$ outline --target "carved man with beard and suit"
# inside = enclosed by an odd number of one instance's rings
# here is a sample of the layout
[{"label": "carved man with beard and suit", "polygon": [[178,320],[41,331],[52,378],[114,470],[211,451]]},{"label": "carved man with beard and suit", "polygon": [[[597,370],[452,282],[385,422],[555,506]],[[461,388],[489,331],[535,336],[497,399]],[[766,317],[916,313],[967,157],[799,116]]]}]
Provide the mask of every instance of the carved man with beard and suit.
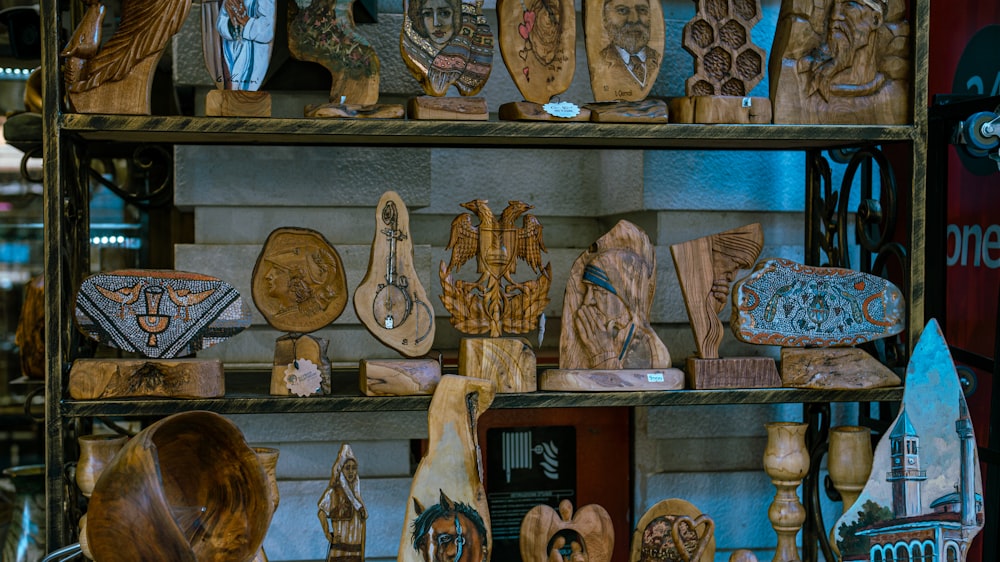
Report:
[{"label": "carved man with beard and suit", "polygon": [[588,33],[587,46],[592,88],[596,101],[639,101],[645,99],[657,77],[661,61],[661,50],[664,42],[662,10],[658,2],[651,4],[649,0],[605,0],[590,10],[590,15],[599,17],[599,22],[585,24]]}]

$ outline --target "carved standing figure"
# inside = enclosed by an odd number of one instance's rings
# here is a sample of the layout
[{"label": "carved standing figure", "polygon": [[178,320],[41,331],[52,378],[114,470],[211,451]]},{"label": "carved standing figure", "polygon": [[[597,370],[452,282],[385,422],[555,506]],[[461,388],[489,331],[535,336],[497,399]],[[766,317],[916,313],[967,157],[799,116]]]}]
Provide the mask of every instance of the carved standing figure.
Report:
[{"label": "carved standing figure", "polygon": [[221,38],[221,45],[225,68],[224,80],[226,89],[234,90],[255,91],[259,90],[269,66],[276,18],[274,0],[222,0],[216,24],[216,28]]},{"label": "carved standing figure", "polygon": [[331,477],[327,487],[318,503],[318,517],[322,523],[324,534],[330,543],[326,562],[363,562],[364,558],[367,512],[361,496],[358,463],[350,445],[345,443],[341,448],[331,473]]},{"label": "carved standing figure", "polygon": [[909,25],[905,19],[905,4],[900,0],[829,0],[823,3],[800,3],[783,0],[769,67],[770,83],[775,123],[840,124],[902,124],[908,122],[911,94],[908,86],[912,69]]},{"label": "carved standing figure", "polygon": [[412,74],[421,84],[428,95],[444,96],[450,86],[454,85],[462,96],[475,95],[483,88],[491,72],[493,52],[493,36],[482,10],[482,0],[463,2],[459,0],[406,0],[404,7],[404,18],[400,40],[400,47],[403,59]]}]

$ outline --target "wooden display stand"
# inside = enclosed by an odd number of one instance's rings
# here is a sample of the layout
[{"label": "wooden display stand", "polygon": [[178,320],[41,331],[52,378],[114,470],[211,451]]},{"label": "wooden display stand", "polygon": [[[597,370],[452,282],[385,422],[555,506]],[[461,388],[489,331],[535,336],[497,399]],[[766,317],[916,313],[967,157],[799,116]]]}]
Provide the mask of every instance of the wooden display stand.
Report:
[{"label": "wooden display stand", "polygon": [[512,102],[503,104],[499,107],[498,116],[501,120],[510,121],[536,121],[559,122],[586,122],[591,120],[591,111],[585,107],[580,107],[578,115],[571,117],[561,117],[553,115],[542,109],[545,105],[526,101]]},{"label": "wooden display stand", "polygon": [[325,338],[303,334],[295,336],[291,335],[285,335],[276,339],[274,358],[270,383],[270,394],[277,396],[287,396],[293,393],[285,379],[285,371],[297,361],[305,359],[310,361],[318,368],[322,381],[321,385],[314,393],[329,393],[331,388],[330,375],[330,363],[327,357],[328,342]]},{"label": "wooden display stand", "polygon": [[748,388],[773,388],[782,386],[774,360],[766,357],[746,357],[703,359],[690,356],[687,360],[687,378],[688,388],[695,389]]},{"label": "wooden display stand", "polygon": [[493,381],[496,386],[496,393],[516,393],[533,392],[537,390],[536,359],[529,342],[523,338],[507,337],[509,338],[463,338],[460,343],[458,363],[459,374]]},{"label": "wooden display stand", "polygon": [[329,103],[323,104],[307,105],[304,109],[304,116],[308,118],[332,118],[355,119],[401,119],[406,115],[402,105],[394,104],[339,104]]},{"label": "wooden display stand", "polygon": [[271,117],[271,96],[269,92],[258,91],[228,90],[214,89],[207,93],[205,103],[205,116],[257,117]]},{"label": "wooden display stand", "polygon": [[539,389],[550,391],[608,392],[682,390],[686,379],[682,370],[674,368],[661,369],[584,370],[553,369],[544,371],[540,376]]},{"label": "wooden display stand", "polygon": [[410,119],[425,120],[448,120],[481,121],[488,120],[488,110],[485,98],[477,97],[448,97],[420,96],[409,99],[407,112]]},{"label": "wooden display stand", "polygon": [[790,387],[824,389],[861,389],[899,386],[901,382],[900,378],[886,366],[864,351],[856,348],[825,348],[821,349],[781,348],[781,379],[784,386]]},{"label": "wooden display stand", "polygon": [[433,360],[398,359],[394,360],[365,359],[360,361],[359,384],[361,392],[367,396],[396,396],[429,395],[433,394],[442,376],[440,362]]},{"label": "wooden display stand", "polygon": [[771,122],[772,114],[771,102],[769,98],[763,97],[715,96],[686,96],[671,99],[669,103],[670,113],[670,122],[675,123],[729,124],[767,124]]},{"label": "wooden display stand", "polygon": [[70,371],[68,390],[73,399],[94,399],[156,397],[177,398],[214,398],[224,396],[224,370],[221,360],[211,359],[84,359],[75,360]]},{"label": "wooden display stand", "polygon": [[669,110],[666,101],[654,99],[646,99],[641,101],[631,102],[590,103],[584,106],[591,111],[590,121],[600,123],[668,123]]}]

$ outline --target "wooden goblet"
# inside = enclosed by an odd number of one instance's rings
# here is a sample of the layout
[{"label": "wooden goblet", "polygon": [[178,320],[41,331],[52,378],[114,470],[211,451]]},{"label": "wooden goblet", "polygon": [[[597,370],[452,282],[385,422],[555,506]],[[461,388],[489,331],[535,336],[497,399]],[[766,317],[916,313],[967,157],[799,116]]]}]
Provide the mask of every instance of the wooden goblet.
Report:
[{"label": "wooden goblet", "polygon": [[764,468],[777,490],[773,501],[768,510],[768,516],[777,534],[777,545],[773,562],[798,562],[800,558],[796,545],[796,536],[806,519],[806,512],[797,494],[797,489],[809,469],[810,461],[808,451],[805,444],[805,433],[809,424],[793,422],[774,422],[765,424],[768,438],[763,460]]},{"label": "wooden goblet", "polygon": [[127,436],[114,434],[97,434],[80,436],[78,442],[80,449],[80,456],[76,468],[75,480],[83,495],[89,498],[102,472],[128,440]]},{"label": "wooden goblet", "polygon": [[[872,468],[873,456],[870,428],[858,426],[838,426],[831,428],[827,461],[830,478],[836,490],[840,493],[843,503],[843,512],[850,510],[867,483]],[[836,526],[830,530],[830,545],[835,553],[839,553],[836,538]]]}]

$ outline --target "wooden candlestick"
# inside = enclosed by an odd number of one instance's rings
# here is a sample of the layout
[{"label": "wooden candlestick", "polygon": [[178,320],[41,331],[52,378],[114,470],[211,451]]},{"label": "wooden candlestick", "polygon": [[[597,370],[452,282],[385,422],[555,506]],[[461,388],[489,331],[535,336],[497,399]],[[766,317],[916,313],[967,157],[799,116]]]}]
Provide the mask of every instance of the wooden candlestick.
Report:
[{"label": "wooden candlestick", "polygon": [[796,545],[796,536],[806,519],[806,512],[797,494],[797,488],[808,471],[810,463],[808,451],[805,444],[805,433],[809,424],[793,422],[774,422],[765,424],[768,440],[763,459],[764,468],[777,490],[773,501],[768,511],[768,516],[777,534],[777,545],[773,562],[798,562],[800,558]]}]

